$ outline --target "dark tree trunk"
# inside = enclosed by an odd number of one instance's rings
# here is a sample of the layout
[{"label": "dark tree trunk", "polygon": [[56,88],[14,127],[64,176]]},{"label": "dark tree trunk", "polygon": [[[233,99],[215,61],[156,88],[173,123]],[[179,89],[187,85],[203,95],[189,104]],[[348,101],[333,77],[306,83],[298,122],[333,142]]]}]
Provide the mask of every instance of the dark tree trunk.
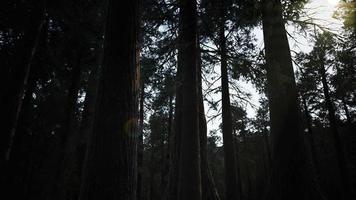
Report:
[{"label": "dark tree trunk", "polygon": [[198,67],[198,71],[197,76],[198,82],[199,114],[199,125],[200,143],[200,147],[201,169],[201,173],[202,195],[202,200],[220,200],[218,192],[216,188],[214,179],[212,175],[208,159],[207,151],[207,124],[205,116],[204,104],[202,90],[202,67],[200,51],[199,44],[198,45],[198,57],[197,61]]},{"label": "dark tree trunk", "polygon": [[306,119],[308,134],[309,134],[308,137],[310,145],[311,151],[311,158],[314,166],[316,170],[316,175],[318,176],[320,171],[319,170],[319,165],[318,160],[316,146],[314,138],[314,136],[312,128],[312,123],[308,108],[306,100],[303,96],[301,96],[303,104],[305,117]]},{"label": "dark tree trunk", "polygon": [[349,110],[348,106],[346,102],[345,97],[342,97],[342,102],[346,117],[347,121],[348,124],[351,125],[352,125],[352,120]]},{"label": "dark tree trunk", "polygon": [[98,97],[98,89],[100,77],[100,64],[91,73],[89,77],[86,93],[84,105],[83,115],[80,127],[80,138],[82,138],[81,144],[84,151],[84,156],[81,169],[81,182],[79,194],[79,199],[82,200],[85,195],[84,191],[87,186],[86,183],[88,183],[87,176],[89,156],[90,149],[93,147],[92,143],[92,139],[95,116],[96,104]]},{"label": "dark tree trunk", "polygon": [[52,195],[52,199],[63,200],[73,198],[77,198],[78,190],[79,187],[75,188],[74,185],[76,185],[75,180],[79,179],[80,174],[75,172],[79,166],[78,159],[76,153],[77,148],[80,144],[79,132],[76,129],[76,125],[78,122],[76,115],[78,110],[77,106],[78,98],[78,94],[80,89],[81,75],[81,70],[82,56],[80,52],[78,52],[76,60],[73,66],[72,73],[71,84],[68,91],[68,99],[66,109],[66,116],[63,125],[60,148],[61,146],[60,155],[59,166],[57,170],[56,181],[56,185],[54,189],[54,193]]},{"label": "dark tree trunk", "polygon": [[176,91],[174,119],[174,128],[169,138],[170,147],[169,152],[170,150],[170,162],[169,177],[167,191],[166,189],[164,199],[169,200],[177,200],[177,192],[179,171],[178,168],[180,156],[180,145],[181,131],[182,111],[181,107],[182,103],[182,70],[180,54],[178,54],[178,65],[176,79]]},{"label": "dark tree trunk", "polygon": [[232,117],[230,105],[229,83],[228,76],[228,70],[226,46],[225,27],[225,13],[224,4],[222,3],[220,20],[219,41],[221,61],[221,74],[222,96],[222,129],[224,153],[225,179],[225,200],[236,200],[241,199],[241,193],[238,180],[237,167],[237,162],[235,154],[235,147],[232,129]]},{"label": "dark tree trunk", "polygon": [[[342,187],[344,191],[343,196],[344,194],[343,199],[350,199],[349,195],[350,193],[350,183],[346,157],[342,140],[340,133],[338,132],[337,123],[334,106],[330,96],[329,89],[325,67],[323,61],[319,69],[322,80],[323,90],[325,101],[326,106],[328,111],[328,117],[331,130],[333,135],[334,143],[340,176]],[[324,55],[320,55],[320,59],[324,60]]]},{"label": "dark tree trunk", "polygon": [[197,70],[197,13],[196,0],[180,0],[180,19],[179,42],[179,54],[180,64],[182,68],[182,108],[181,126],[182,124],[180,147],[179,173],[178,186],[178,200],[184,200],[190,199],[193,200],[201,200],[201,185],[199,140],[198,117]]},{"label": "dark tree trunk", "polygon": [[139,59],[137,39],[138,27],[138,0],[130,0],[118,1],[110,0],[108,5],[109,9],[106,28],[104,54],[104,61],[100,83],[98,104],[96,112],[92,138],[92,144],[90,148],[87,169],[88,173],[83,191],[82,200],[95,200],[99,199],[114,200],[118,199],[127,200],[136,200],[136,184],[137,154],[136,150],[137,132],[137,104],[139,79],[138,66]]},{"label": "dark tree trunk", "polygon": [[143,82],[141,80],[140,96],[139,115],[139,126],[138,145],[138,162],[137,160],[138,168],[137,188],[137,200],[139,200],[143,199],[143,155],[144,145],[143,141],[144,127],[144,103],[145,93],[144,91],[145,87]]},{"label": "dark tree trunk", "polygon": [[265,47],[267,71],[267,85],[269,101],[271,125],[272,157],[272,168],[269,188],[268,189],[266,199],[271,200],[297,200],[301,199],[308,200],[320,199],[319,189],[312,172],[311,167],[308,162],[301,130],[300,116],[300,112],[297,99],[297,93],[290,50],[282,16],[282,8],[280,0],[263,0],[262,18]]},{"label": "dark tree trunk", "polygon": [[268,161],[267,165],[270,169],[272,161],[271,150],[270,145],[269,134],[268,134],[269,132],[267,128],[268,127],[264,127],[263,133],[263,137],[265,145],[266,152],[267,156],[267,163]]},{"label": "dark tree trunk", "polygon": [[14,140],[13,149],[12,149],[6,173],[6,178],[7,182],[5,186],[7,189],[3,190],[9,193],[4,194],[11,195],[15,199],[26,199],[26,191],[27,185],[30,181],[26,178],[28,177],[27,170],[30,166],[31,159],[30,156],[32,152],[32,147],[31,145],[33,137],[31,133],[31,117],[32,111],[31,106],[33,106],[32,102],[33,98],[33,93],[35,92],[37,80],[37,73],[31,73],[29,80],[29,84],[26,90],[21,111],[17,129],[16,130],[16,134]]},{"label": "dark tree trunk", "polygon": [[1,91],[2,95],[0,100],[1,112],[1,125],[2,133],[0,137],[0,151],[1,155],[0,162],[0,167],[4,167],[9,159],[15,135],[20,112],[23,101],[23,97],[26,87],[30,71],[33,58],[36,52],[44,22],[46,9],[45,0],[32,2],[34,4],[29,21],[23,36],[16,44],[16,53],[12,60],[11,67],[7,70],[9,76],[7,80],[5,91]]}]

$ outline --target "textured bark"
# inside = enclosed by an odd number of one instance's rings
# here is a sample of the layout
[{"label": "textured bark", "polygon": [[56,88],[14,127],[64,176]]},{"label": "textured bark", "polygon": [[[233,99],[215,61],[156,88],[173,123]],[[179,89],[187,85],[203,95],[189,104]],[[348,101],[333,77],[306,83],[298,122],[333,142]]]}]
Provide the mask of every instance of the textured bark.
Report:
[{"label": "textured bark", "polygon": [[266,195],[266,199],[273,200],[283,200],[287,199],[292,200],[302,199],[306,200],[319,199],[321,198],[312,170],[306,155],[302,132],[301,133],[300,112],[297,100],[297,93],[290,50],[282,16],[281,0],[262,0],[263,8],[262,17],[267,69],[267,85],[269,101],[271,125],[272,157],[272,168],[269,188]]},{"label": "textured bark", "polygon": [[201,200],[201,185],[200,162],[199,137],[198,122],[198,114],[197,79],[197,21],[196,0],[180,0],[180,19],[179,42],[179,52],[181,61],[182,73],[182,119],[181,126],[182,124],[180,147],[179,173],[178,186],[178,200],[184,200],[190,199],[193,200]]},{"label": "textured bark", "polygon": [[216,188],[214,179],[212,175],[208,159],[207,151],[207,124],[205,116],[204,104],[202,90],[202,67],[200,49],[198,43],[198,57],[197,61],[198,69],[197,77],[198,81],[198,87],[199,109],[199,124],[200,146],[201,169],[202,198],[202,200],[220,200],[218,192]]},{"label": "textured bark", "polygon": [[136,200],[136,185],[137,151],[136,153],[137,127],[137,104],[139,79],[138,67],[139,55],[137,51],[138,46],[137,41],[138,17],[138,0],[132,0],[118,1],[110,0],[108,5],[109,9],[105,37],[104,60],[100,82],[98,104],[95,116],[95,122],[87,167],[87,176],[85,185],[81,199],[86,200],[95,200],[99,199],[114,200],[120,199],[125,200]]},{"label": "textured bark", "polygon": [[221,65],[221,75],[222,97],[222,129],[224,153],[225,179],[225,200],[236,200],[241,199],[241,193],[239,184],[238,179],[237,168],[237,164],[234,140],[233,136],[232,125],[232,118],[230,100],[229,86],[228,73],[227,52],[226,47],[225,24],[225,8],[222,0],[219,33],[219,41]]},{"label": "textured bark", "polygon": [[23,101],[23,98],[32,64],[32,61],[37,49],[42,29],[44,24],[46,8],[45,0],[33,2],[34,6],[31,12],[30,17],[22,38],[16,43],[16,53],[12,61],[10,68],[6,67],[9,76],[7,80],[5,91],[2,91],[2,98],[0,103],[1,109],[1,128],[3,132],[0,137],[0,152],[1,156],[0,161],[0,167],[4,167],[5,163],[7,163],[10,157],[12,147],[15,135],[20,112]]},{"label": "textured bark", "polygon": [[343,199],[350,199],[350,182],[348,170],[347,165],[346,154],[345,156],[344,148],[341,136],[337,128],[337,121],[336,119],[334,106],[330,96],[329,87],[327,80],[326,69],[325,71],[324,60],[324,56],[326,55],[319,55],[321,60],[322,60],[320,67],[319,65],[319,70],[322,80],[323,90],[325,102],[328,112],[328,118],[331,130],[333,135],[334,143],[338,165],[341,182],[343,191]]}]

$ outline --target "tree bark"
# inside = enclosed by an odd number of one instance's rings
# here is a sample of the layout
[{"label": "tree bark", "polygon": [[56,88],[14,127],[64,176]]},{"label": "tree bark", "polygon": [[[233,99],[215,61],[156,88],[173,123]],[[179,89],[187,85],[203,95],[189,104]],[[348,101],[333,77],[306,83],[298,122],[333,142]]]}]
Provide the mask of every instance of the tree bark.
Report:
[{"label": "tree bark", "polygon": [[182,68],[182,119],[181,126],[182,124],[180,151],[179,169],[178,190],[178,200],[184,200],[190,199],[193,200],[201,200],[201,185],[199,140],[198,119],[198,115],[197,70],[197,13],[196,0],[180,0],[180,19],[179,42],[179,52],[181,61],[179,61]]},{"label": "tree bark", "polygon": [[343,195],[343,199],[350,199],[350,182],[348,170],[347,165],[347,161],[341,136],[337,128],[337,121],[336,119],[334,106],[330,96],[329,89],[329,85],[328,85],[326,72],[324,64],[324,56],[326,55],[319,55],[322,62],[319,68],[320,73],[322,80],[323,90],[325,101],[326,106],[328,111],[328,117],[331,130],[332,131],[338,164],[339,171],[342,187],[344,191]]},{"label": "tree bark", "polygon": [[137,105],[139,78],[138,68],[139,64],[138,43],[138,0],[130,0],[118,1],[110,0],[108,5],[109,9],[105,36],[104,59],[102,74],[100,82],[98,104],[96,112],[90,154],[88,161],[87,170],[88,175],[85,185],[82,198],[84,200],[95,200],[99,199],[114,200],[118,199],[127,200],[136,200],[136,184],[137,154],[136,150],[137,132]]},{"label": "tree bark", "polygon": [[225,30],[225,8],[222,0],[220,19],[219,29],[219,39],[221,66],[221,75],[222,97],[222,129],[224,153],[225,175],[225,200],[236,200],[241,199],[241,192],[239,189],[238,179],[237,168],[237,162],[235,154],[235,147],[232,129],[232,116],[231,112],[229,88],[228,71],[226,43]]},{"label": "tree bark", "polygon": [[290,50],[282,16],[282,6],[280,0],[262,0],[262,18],[266,57],[267,73],[267,85],[269,101],[271,125],[272,157],[272,168],[269,187],[266,195],[266,199],[271,200],[286,200],[284,199],[295,200],[302,199],[309,200],[320,199],[321,197],[318,186],[316,182],[307,158],[301,129],[300,116],[300,112],[297,99],[297,93]]}]

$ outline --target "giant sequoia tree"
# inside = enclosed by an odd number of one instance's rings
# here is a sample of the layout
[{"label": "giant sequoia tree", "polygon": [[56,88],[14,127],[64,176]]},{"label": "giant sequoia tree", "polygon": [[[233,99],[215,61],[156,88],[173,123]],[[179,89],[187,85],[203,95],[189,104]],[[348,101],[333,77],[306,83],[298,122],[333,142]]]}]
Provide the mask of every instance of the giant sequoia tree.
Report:
[{"label": "giant sequoia tree", "polygon": [[178,62],[181,69],[182,83],[181,89],[182,94],[181,111],[181,124],[180,151],[179,167],[178,190],[178,199],[182,200],[187,199],[192,199],[197,200],[201,199],[201,185],[200,162],[199,134],[198,107],[198,98],[197,87],[198,83],[197,78],[197,38],[197,20],[196,1],[184,0],[180,0],[180,20],[179,43],[179,51]]},{"label": "giant sequoia tree", "polygon": [[92,138],[87,163],[87,174],[83,184],[85,184],[84,191],[80,199],[124,199],[131,200],[136,198],[136,159],[137,109],[138,87],[139,82],[138,75],[138,48],[137,43],[138,21],[138,1],[129,1],[123,2],[113,1],[109,1],[109,8],[105,36],[104,59],[100,84],[99,94]]},{"label": "giant sequoia tree", "polygon": [[263,8],[262,15],[266,58],[267,74],[267,86],[269,102],[271,123],[272,151],[272,171],[269,189],[267,193],[267,199],[314,199],[319,198],[318,189],[314,182],[308,162],[301,130],[300,117],[300,110],[299,110],[296,86],[290,50],[282,16],[282,5],[280,0],[276,0],[270,1],[264,0],[262,4]]}]

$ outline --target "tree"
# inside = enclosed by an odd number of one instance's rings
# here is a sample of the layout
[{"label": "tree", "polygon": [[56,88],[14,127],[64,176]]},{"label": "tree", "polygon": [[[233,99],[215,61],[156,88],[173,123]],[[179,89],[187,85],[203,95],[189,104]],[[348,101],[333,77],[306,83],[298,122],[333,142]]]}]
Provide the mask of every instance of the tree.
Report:
[{"label": "tree", "polygon": [[85,184],[83,195],[80,199],[118,199],[116,198],[131,200],[136,198],[136,157],[137,109],[138,87],[139,82],[138,77],[138,45],[137,41],[138,25],[138,5],[139,1],[127,1],[123,2],[113,1],[109,1],[109,7],[105,37],[104,58],[99,90],[99,96],[96,113],[92,138],[92,145],[89,151],[88,168],[86,181],[81,184]]},{"label": "tree", "polygon": [[[23,15],[24,18],[28,17],[27,19],[27,25],[25,26],[23,35],[20,40],[16,42],[16,51],[15,55],[10,62],[2,68],[4,77],[1,78],[6,81],[0,86],[2,87],[6,84],[9,87],[2,88],[0,97],[1,102],[2,117],[1,126],[4,132],[1,136],[0,151],[1,154],[0,167],[3,167],[9,159],[11,152],[20,112],[22,105],[23,97],[27,84],[28,79],[31,69],[33,58],[36,52],[43,26],[44,26],[46,9],[46,0],[32,2],[32,8],[28,9]],[[19,5],[26,8],[27,4],[23,3]]]},{"label": "tree", "polygon": [[317,187],[313,181],[310,167],[308,163],[301,132],[300,118],[296,86],[290,50],[282,16],[282,5],[280,0],[269,1],[265,0],[262,3],[262,19],[265,48],[267,71],[267,86],[269,102],[271,125],[272,155],[272,168],[270,185],[265,199],[316,199],[320,198]]},{"label": "tree", "polygon": [[183,200],[188,199],[201,200],[201,185],[200,162],[199,134],[198,123],[198,114],[197,71],[197,20],[196,1],[186,0],[179,1],[180,9],[179,52],[178,61],[180,69],[181,67],[182,83],[181,126],[180,151],[179,168],[178,191],[178,199]]}]

